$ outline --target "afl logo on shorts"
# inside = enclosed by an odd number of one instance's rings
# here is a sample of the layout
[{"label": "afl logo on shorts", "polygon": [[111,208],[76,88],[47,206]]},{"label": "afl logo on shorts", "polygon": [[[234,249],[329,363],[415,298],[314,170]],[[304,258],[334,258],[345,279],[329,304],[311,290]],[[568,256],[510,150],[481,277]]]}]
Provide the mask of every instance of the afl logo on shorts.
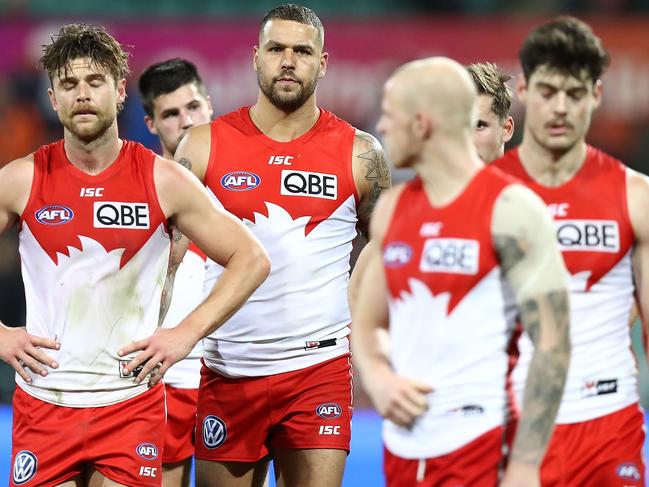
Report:
[{"label": "afl logo on shorts", "polygon": [[634,480],[636,481],[641,480],[640,472],[637,466],[633,463],[626,463],[619,466],[616,471],[617,474],[620,478],[630,480]]},{"label": "afl logo on shorts", "polygon": [[227,431],[226,426],[223,420],[216,416],[211,415],[206,417],[203,421],[202,433],[204,446],[209,449],[214,449],[219,447],[226,441],[227,435]]},{"label": "afl logo on shorts", "polygon": [[157,446],[151,443],[140,443],[136,448],[136,453],[142,458],[146,460],[153,460],[157,459],[158,455],[158,450]]},{"label": "afl logo on shorts", "polygon": [[336,403],[325,403],[320,405],[316,408],[316,412],[321,418],[326,419],[335,419],[341,416],[342,410],[340,406]]},{"label": "afl logo on shorts", "polygon": [[385,266],[393,268],[398,268],[408,263],[411,259],[413,251],[409,245],[403,242],[392,242],[387,245],[383,254],[383,258]]},{"label": "afl logo on shorts", "polygon": [[58,225],[67,223],[74,218],[74,213],[69,207],[55,205],[53,206],[48,206],[40,209],[35,213],[35,217],[40,223],[50,225]]},{"label": "afl logo on shorts", "polygon": [[13,481],[15,485],[22,485],[33,479],[37,471],[38,460],[32,452],[26,450],[22,450],[16,454],[13,466]]},{"label": "afl logo on shorts", "polygon": [[261,182],[261,178],[256,174],[244,171],[235,171],[226,174],[222,177],[220,183],[225,189],[233,191],[246,191],[254,189],[259,186]]}]

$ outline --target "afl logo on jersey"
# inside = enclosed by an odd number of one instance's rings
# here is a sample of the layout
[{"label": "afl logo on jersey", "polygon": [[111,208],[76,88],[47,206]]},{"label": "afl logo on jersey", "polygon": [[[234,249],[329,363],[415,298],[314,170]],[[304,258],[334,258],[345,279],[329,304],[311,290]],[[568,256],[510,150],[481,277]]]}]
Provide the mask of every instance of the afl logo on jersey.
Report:
[{"label": "afl logo on jersey", "polygon": [[318,406],[316,410],[317,415],[324,419],[335,419],[341,416],[342,410],[340,406],[336,403],[326,403]]},{"label": "afl logo on jersey", "polygon": [[13,481],[15,485],[21,485],[26,483],[33,479],[37,471],[38,461],[36,456],[31,451],[23,450],[16,454],[13,466]]},{"label": "afl logo on jersey", "polygon": [[140,443],[136,448],[136,453],[142,458],[146,460],[153,460],[157,459],[158,455],[158,450],[157,446],[151,443]]},{"label": "afl logo on jersey", "polygon": [[244,171],[236,171],[225,174],[222,178],[220,182],[225,189],[232,191],[246,191],[254,189],[259,186],[261,182],[261,178],[256,174]]},{"label": "afl logo on jersey", "polygon": [[227,430],[224,421],[218,417],[213,415],[208,415],[203,421],[202,434],[204,446],[209,449],[214,449],[219,447],[226,441],[227,435]]},{"label": "afl logo on jersey", "polygon": [[35,213],[35,217],[40,223],[50,225],[58,225],[67,223],[73,219],[74,213],[69,207],[54,205],[52,206],[48,206],[40,209]]},{"label": "afl logo on jersey", "polygon": [[383,253],[383,259],[385,266],[392,268],[397,268],[406,264],[411,260],[413,251],[411,247],[406,243],[402,242],[391,242],[386,247]]}]

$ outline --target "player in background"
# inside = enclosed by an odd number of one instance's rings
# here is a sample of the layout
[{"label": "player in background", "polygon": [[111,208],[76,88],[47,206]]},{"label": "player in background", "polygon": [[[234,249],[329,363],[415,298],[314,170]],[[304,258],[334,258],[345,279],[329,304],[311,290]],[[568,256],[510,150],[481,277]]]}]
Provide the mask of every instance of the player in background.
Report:
[{"label": "player in background", "polygon": [[[509,400],[510,347],[515,325],[515,310],[534,340],[535,347],[520,424],[502,485],[507,486],[539,486],[539,466],[552,430],[569,362],[568,309],[565,269],[554,240],[552,222],[540,199],[524,186],[480,161],[474,142],[476,89],[464,67],[446,58],[431,58],[409,63],[398,69],[385,85],[379,129],[394,167],[415,169],[418,177],[383,194],[371,222],[376,245],[371,247],[354,319],[353,353],[365,387],[378,411],[384,416],[385,469],[388,486],[498,485]],[[378,329],[389,329],[391,350],[388,358],[376,337]]]},{"label": "player in background", "polygon": [[[261,485],[271,456],[274,460],[275,474],[281,486],[340,486],[349,446],[352,408],[351,370],[348,338],[351,321],[346,297],[351,243],[358,230],[366,233],[370,215],[381,191],[390,185],[390,174],[378,141],[316,105],[316,83],[325,75],[329,55],[324,50],[324,28],[312,10],[298,5],[282,5],[268,12],[261,23],[253,60],[259,86],[257,103],[218,118],[213,124],[192,129],[177,151],[176,158],[194,171],[226,209],[242,219],[268,250],[273,264],[270,279],[221,330],[204,341],[204,367],[199,391],[197,433],[197,486]],[[207,286],[220,272],[220,267],[208,261]]]},{"label": "player in background", "polygon": [[[148,66],[140,76],[138,84],[145,113],[144,121],[151,132],[159,137],[163,158],[172,159],[180,140],[192,127],[210,122],[213,113],[211,103],[202,80],[194,64],[184,59],[174,58]],[[189,487],[191,462],[194,451],[194,432],[196,420],[196,403],[200,378],[202,342],[199,342],[186,358],[177,363],[168,370],[164,377],[167,409],[167,420],[163,458],[163,484],[169,487]],[[201,303],[205,274],[205,254],[192,243],[183,257],[179,254],[186,249],[187,239],[179,232],[173,229],[173,247],[161,306],[162,328],[174,327]]]},{"label": "player in background", "polygon": [[[0,171],[0,232],[19,224],[21,257],[27,308],[27,328],[12,329],[0,325],[0,357],[15,368],[17,387],[13,402],[12,473],[10,485],[105,486],[159,486],[165,418],[164,387],[158,383],[168,368],[189,353],[198,340],[226,321],[264,279],[270,267],[266,253],[245,226],[212,203],[206,191],[190,173],[136,143],[119,139],[116,116],[126,97],[125,77],[128,73],[128,55],[119,43],[102,28],[74,24],[63,27],[45,48],[41,62],[50,79],[49,99],[64,128],[64,138],[4,166]],[[157,330],[160,303],[169,257],[171,223],[202,246],[210,257],[227,268],[206,300],[175,328]],[[47,355],[33,346],[49,347]]]},{"label": "player in background", "polygon": [[[541,196],[554,216],[558,242],[570,274],[572,359],[555,431],[542,467],[543,486],[644,486],[644,465],[641,451],[644,440],[643,417],[639,404],[636,363],[631,348],[628,324],[635,296],[641,311],[649,310],[649,222],[645,216],[649,201],[649,179],[586,142],[592,115],[601,102],[603,86],[601,76],[609,63],[609,55],[589,26],[576,18],[561,17],[533,28],[526,38],[519,53],[523,74],[518,83],[517,93],[526,110],[522,143],[494,164],[518,178]],[[529,339],[525,334],[521,341],[521,356],[513,377],[518,396],[527,391],[522,382],[528,368],[530,352]]]}]

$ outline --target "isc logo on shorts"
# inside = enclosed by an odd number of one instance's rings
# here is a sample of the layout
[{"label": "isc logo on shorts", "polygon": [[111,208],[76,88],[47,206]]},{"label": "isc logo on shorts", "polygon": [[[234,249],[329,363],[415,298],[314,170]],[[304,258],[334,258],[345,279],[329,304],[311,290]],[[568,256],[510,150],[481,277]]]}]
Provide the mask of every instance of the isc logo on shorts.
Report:
[{"label": "isc logo on shorts", "polygon": [[480,243],[475,240],[448,238],[433,238],[425,241],[420,264],[420,270],[423,272],[432,272],[474,275],[478,273],[479,265]]},{"label": "isc logo on shorts", "polygon": [[56,225],[68,223],[74,216],[74,212],[69,208],[64,206],[54,205],[52,206],[48,206],[40,209],[35,213],[35,217],[40,223],[48,225]]},{"label": "isc logo on shorts", "polygon": [[13,466],[13,482],[17,485],[21,485],[26,483],[33,479],[37,471],[38,461],[36,456],[31,451],[23,450],[16,454]]},{"label": "isc logo on shorts", "polygon": [[626,463],[621,465],[617,468],[616,472],[619,477],[623,479],[634,480],[640,480],[641,476],[638,468],[635,464],[631,463]]},{"label": "isc logo on shorts", "polygon": [[94,201],[94,212],[93,228],[100,228],[144,229],[149,229],[149,208],[147,203],[110,202],[106,201]]},{"label": "isc logo on shorts", "polygon": [[226,426],[223,420],[216,416],[210,415],[203,420],[202,434],[204,446],[209,449],[214,449],[219,447],[226,441],[227,435],[227,431]]},{"label": "isc logo on shorts", "polygon": [[303,196],[335,200],[337,197],[337,176],[330,174],[312,172],[289,170],[282,170],[281,175],[281,194],[288,196]]},{"label": "isc logo on shorts", "polygon": [[398,268],[408,263],[411,259],[413,253],[412,249],[407,243],[401,242],[391,242],[386,247],[383,253],[383,259],[385,266],[392,268]]},{"label": "isc logo on shorts", "polygon": [[158,450],[157,446],[151,443],[140,443],[136,448],[136,453],[142,458],[146,460],[153,460],[157,459],[158,455]]},{"label": "isc logo on shorts", "polygon": [[560,249],[566,251],[591,251],[615,253],[619,251],[619,230],[617,221],[605,220],[556,220],[555,225],[557,229],[557,237]]},{"label": "isc logo on shorts", "polygon": [[325,403],[320,405],[316,408],[316,412],[321,418],[328,419],[334,419],[340,417],[342,413],[341,407],[336,403]]},{"label": "isc logo on shorts", "polygon": [[244,171],[235,171],[226,174],[221,178],[220,183],[225,189],[233,191],[246,191],[254,189],[259,186],[261,182],[261,178],[257,175],[253,173]]}]

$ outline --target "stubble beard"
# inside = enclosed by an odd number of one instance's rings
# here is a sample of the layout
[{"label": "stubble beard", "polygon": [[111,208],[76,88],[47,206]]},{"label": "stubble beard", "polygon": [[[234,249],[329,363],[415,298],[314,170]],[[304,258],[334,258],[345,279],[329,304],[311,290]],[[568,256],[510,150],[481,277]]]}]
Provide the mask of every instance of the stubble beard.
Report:
[{"label": "stubble beard", "polygon": [[264,78],[258,69],[257,74],[259,88],[266,97],[275,107],[284,112],[289,113],[293,112],[302,107],[315,91],[317,83],[317,76],[305,83],[303,80],[296,80],[299,85],[299,89],[295,92],[288,92],[280,90],[277,86],[277,81],[281,76],[272,79],[270,82]]}]

